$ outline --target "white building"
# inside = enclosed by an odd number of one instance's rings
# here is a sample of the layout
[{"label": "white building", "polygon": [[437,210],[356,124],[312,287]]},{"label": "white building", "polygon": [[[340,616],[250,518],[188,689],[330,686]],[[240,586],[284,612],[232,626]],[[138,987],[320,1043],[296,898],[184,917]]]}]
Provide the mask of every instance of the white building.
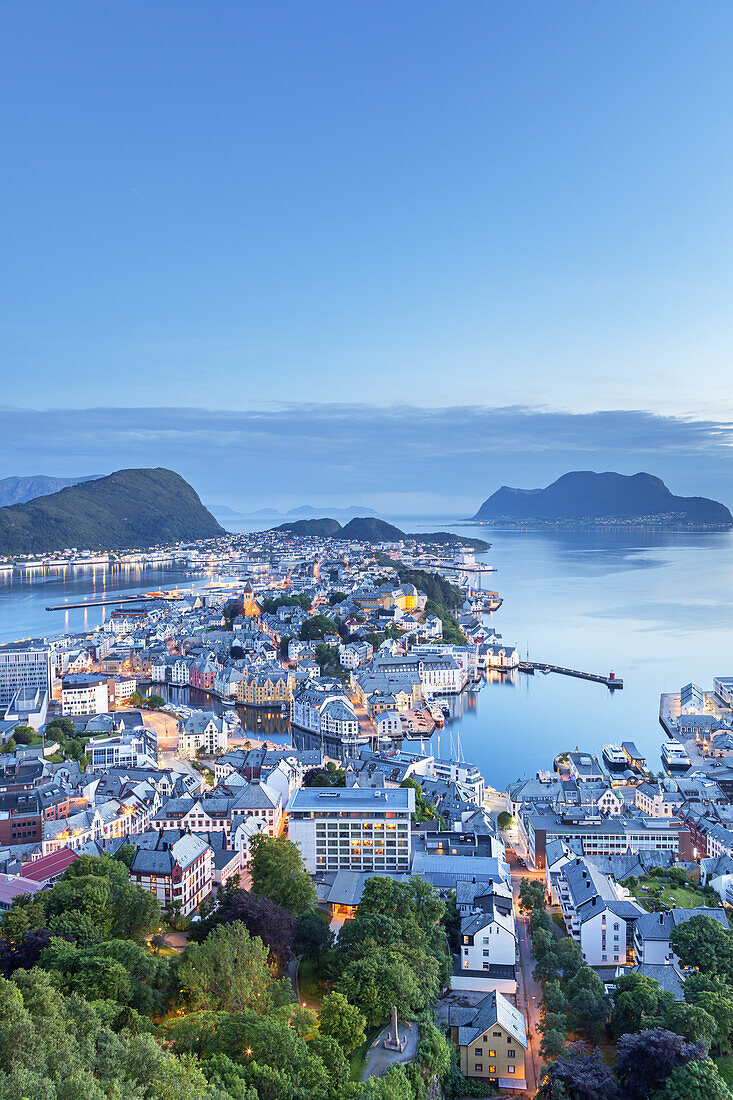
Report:
[{"label": "white building", "polygon": [[227,751],[228,739],[228,727],[225,719],[209,712],[201,711],[193,711],[190,716],[181,721],[179,726],[178,747],[178,755],[182,758],[195,758],[201,750],[202,755],[216,756]]},{"label": "white building", "polygon": [[20,689],[33,692],[39,688],[45,691],[50,699],[53,692],[52,648],[40,642],[19,642],[0,646],[0,704],[7,706]]},{"label": "white building", "polygon": [[646,913],[636,921],[634,940],[637,964],[672,964],[678,968],[682,968],[680,960],[675,954],[670,941],[672,931],[679,925],[696,916],[706,916],[718,921],[726,928],[730,927],[724,909],[699,907],[691,909],[676,908],[664,913]]},{"label": "white building", "polygon": [[624,965],[630,957],[634,934],[634,922],[646,912],[635,900],[630,898],[629,892],[581,856],[562,864],[553,876],[553,894],[557,894],[567,931],[581,946],[588,966]]},{"label": "white building", "polygon": [[402,723],[398,712],[389,710],[383,712],[376,717],[375,722],[377,732],[378,742],[400,736],[402,732]]},{"label": "white building", "polygon": [[90,767],[94,771],[106,770],[112,767],[155,767],[156,763],[151,753],[151,746],[143,732],[129,734],[88,741],[87,752],[91,759]]},{"label": "white building", "polygon": [[186,917],[193,912],[204,898],[212,892],[213,870],[213,853],[211,847],[201,838],[187,833],[172,843],[162,831],[157,836],[154,847],[138,847],[130,868],[130,881],[155,894],[163,908],[171,909],[175,905],[180,905],[181,914]]},{"label": "white building", "polygon": [[91,674],[81,674],[75,676],[65,677],[62,682],[62,713],[66,716],[93,715],[109,711],[109,684],[107,676]]},{"label": "white building", "polygon": [[300,788],[293,793],[287,807],[289,837],[300,849],[308,873],[346,869],[377,873],[408,872],[410,865],[411,841],[410,823],[415,804],[415,791],[410,788],[379,789],[375,790],[355,787],[338,789]]}]

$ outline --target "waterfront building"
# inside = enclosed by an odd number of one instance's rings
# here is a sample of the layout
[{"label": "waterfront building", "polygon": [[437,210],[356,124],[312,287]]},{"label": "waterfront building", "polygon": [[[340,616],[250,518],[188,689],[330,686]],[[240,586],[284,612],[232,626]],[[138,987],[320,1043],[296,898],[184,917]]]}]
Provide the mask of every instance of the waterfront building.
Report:
[{"label": "waterfront building", "polygon": [[54,682],[51,646],[41,642],[26,641],[0,645],[0,705],[7,706],[20,689],[26,692],[45,691],[50,700],[53,693]]},{"label": "waterfront building", "polygon": [[194,711],[179,723],[178,746],[178,755],[182,758],[193,758],[200,754],[210,756],[216,756],[227,751],[228,727],[226,719],[205,711]]},{"label": "waterfront building", "polygon": [[523,849],[534,868],[545,869],[545,848],[551,840],[580,841],[583,855],[614,855],[645,850],[670,851],[681,860],[692,859],[692,847],[689,829],[681,821],[665,818],[655,819],[626,813],[610,817],[570,810],[560,813],[548,807],[543,810],[521,810],[518,817],[518,832]]}]

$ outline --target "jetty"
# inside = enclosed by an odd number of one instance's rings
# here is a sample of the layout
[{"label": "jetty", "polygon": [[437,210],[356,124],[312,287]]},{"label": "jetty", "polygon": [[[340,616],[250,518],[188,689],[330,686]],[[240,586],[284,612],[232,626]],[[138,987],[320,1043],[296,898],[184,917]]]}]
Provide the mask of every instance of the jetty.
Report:
[{"label": "jetty", "polygon": [[547,673],[555,673],[603,684],[611,690],[623,688],[623,679],[617,677],[613,671],[606,676],[560,666],[528,660],[519,663],[519,670],[526,673],[532,674],[536,671]]},{"label": "jetty", "polygon": [[92,600],[65,603],[54,605],[47,605],[45,611],[64,611],[72,609],[79,609],[109,605],[122,605],[126,603],[140,603],[163,599],[172,602],[183,599],[183,595],[170,595],[162,592],[157,594],[145,593],[134,595],[122,595],[99,598]]}]

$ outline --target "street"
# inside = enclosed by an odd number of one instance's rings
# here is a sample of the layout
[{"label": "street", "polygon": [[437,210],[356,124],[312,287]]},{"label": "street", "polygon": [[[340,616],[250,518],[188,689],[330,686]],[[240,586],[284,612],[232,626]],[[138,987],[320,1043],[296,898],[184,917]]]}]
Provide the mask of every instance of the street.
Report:
[{"label": "street", "polygon": [[517,1006],[524,1013],[527,1024],[528,1044],[526,1060],[526,1078],[528,1095],[535,1095],[542,1063],[539,1053],[540,1038],[539,1023],[541,1017],[540,1006],[542,995],[542,989],[532,976],[535,962],[532,952],[528,920],[519,909],[519,891],[521,878],[537,879],[544,882],[544,873],[519,866],[513,853],[507,852],[510,864],[519,955]]}]

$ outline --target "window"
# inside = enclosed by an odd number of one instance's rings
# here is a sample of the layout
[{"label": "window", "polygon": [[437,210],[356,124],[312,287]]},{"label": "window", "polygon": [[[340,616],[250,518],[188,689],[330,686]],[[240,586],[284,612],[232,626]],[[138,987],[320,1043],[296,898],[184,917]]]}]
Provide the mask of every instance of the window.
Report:
[{"label": "window", "polygon": [[513,1049],[511,1049],[507,1051],[507,1057],[510,1058],[515,1058],[516,1056],[516,1051]]},{"label": "window", "polygon": [[476,1063],[475,1066],[475,1072],[481,1073],[482,1071],[482,1063]]},{"label": "window", "polygon": [[495,1058],[496,1056],[496,1051],[494,1050],[490,1050],[487,1055],[491,1058]]},{"label": "window", "polygon": [[515,1074],[516,1070],[515,1066],[508,1066],[506,1071],[510,1074]]},{"label": "window", "polygon": [[474,1055],[477,1057],[481,1057],[483,1053],[483,1048],[481,1047],[476,1047],[474,1050]]}]

